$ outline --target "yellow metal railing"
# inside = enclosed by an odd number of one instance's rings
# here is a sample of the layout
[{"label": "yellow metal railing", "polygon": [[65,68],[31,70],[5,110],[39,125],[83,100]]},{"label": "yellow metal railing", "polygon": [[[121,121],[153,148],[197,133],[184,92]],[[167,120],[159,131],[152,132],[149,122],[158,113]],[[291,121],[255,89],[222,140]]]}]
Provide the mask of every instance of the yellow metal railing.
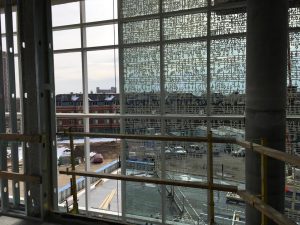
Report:
[{"label": "yellow metal railing", "polygon": [[[260,211],[262,216],[262,225],[266,224],[267,218],[272,220],[281,225],[296,225],[296,223],[266,204],[267,201],[266,196],[268,188],[266,183],[267,173],[267,158],[269,157],[300,167],[300,157],[292,156],[288,154],[265,146],[266,140],[261,140],[261,145],[246,141],[233,138],[225,138],[213,137],[211,132],[205,137],[185,137],[138,135],[116,134],[92,133],[67,132],[63,132],[58,135],[68,135],[70,139],[71,157],[73,157],[71,170],[59,171],[60,174],[72,175],[72,192],[74,203],[74,212],[78,212],[77,196],[76,189],[76,182],[75,177],[77,176],[103,178],[126,181],[141,182],[165,185],[179,186],[205,189],[209,190],[209,210],[208,217],[209,224],[214,224],[214,201],[213,190],[237,193],[247,204],[248,204]],[[74,156],[72,152],[74,152],[73,138],[74,136],[79,137],[93,137],[126,139],[145,140],[168,141],[195,142],[201,143],[206,142],[208,143],[208,177],[207,182],[197,182],[160,179],[159,178],[139,177],[123,175],[75,171],[75,165]],[[244,190],[240,190],[235,186],[219,184],[213,183],[213,143],[223,143],[236,144],[245,148],[249,151],[253,151],[261,154],[261,177],[262,181],[261,192],[261,199],[251,194]]]}]

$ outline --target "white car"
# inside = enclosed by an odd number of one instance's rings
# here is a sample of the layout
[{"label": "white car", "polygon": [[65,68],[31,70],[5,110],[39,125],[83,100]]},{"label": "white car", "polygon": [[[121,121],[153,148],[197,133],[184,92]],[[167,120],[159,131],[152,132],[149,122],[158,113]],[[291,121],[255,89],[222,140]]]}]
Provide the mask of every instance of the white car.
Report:
[{"label": "white car", "polygon": [[173,152],[177,155],[186,155],[187,151],[181,146],[177,146],[173,148]]},{"label": "white car", "polygon": [[232,156],[239,157],[245,157],[245,152],[246,152],[245,148],[240,148],[236,150],[231,153]]}]

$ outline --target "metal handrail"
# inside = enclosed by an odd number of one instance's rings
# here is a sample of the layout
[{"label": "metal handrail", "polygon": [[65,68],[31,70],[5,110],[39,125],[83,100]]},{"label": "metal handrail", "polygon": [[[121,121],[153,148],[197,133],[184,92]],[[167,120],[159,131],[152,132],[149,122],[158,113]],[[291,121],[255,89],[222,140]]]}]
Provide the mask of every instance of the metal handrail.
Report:
[{"label": "metal handrail", "polygon": [[[72,175],[72,177],[79,176],[94,177],[118,180],[149,183],[197,188],[207,189],[211,191],[211,195],[214,195],[212,190],[227,191],[239,194],[246,203],[254,207],[262,213],[262,215],[266,216],[280,225],[296,225],[296,223],[270,206],[266,204],[264,196],[262,196],[262,200],[244,190],[239,190],[236,186],[216,184],[212,182],[211,177],[209,177],[207,183],[199,182],[192,182],[160,179],[145,177],[138,177],[123,175],[106,174],[102,173],[76,171],[75,169],[64,171],[59,171],[60,174]],[[86,133],[65,131],[56,134],[61,135],[67,135],[70,137],[95,137],[108,138],[125,139],[146,140],[169,141],[194,142],[198,142],[200,143],[207,142],[209,149],[208,153],[212,155],[212,143],[223,143],[236,144],[246,148],[248,150],[254,151],[264,156],[268,156],[286,163],[289,163],[295,166],[300,166],[300,157],[296,156],[292,156],[286,153],[274,149],[250,142],[233,138],[226,138],[212,137],[211,133],[206,137],[160,136],[142,135],[120,134],[90,133]],[[265,195],[265,192],[267,183],[266,182],[267,175],[265,166],[262,164],[261,173],[262,171],[262,179],[265,185],[262,190]],[[214,211],[211,210],[209,221],[214,222]],[[210,206],[210,211],[213,206],[213,201]],[[212,171],[210,171],[209,176],[212,176]],[[211,166],[209,170],[214,169]],[[212,200],[212,202],[214,197],[210,196]],[[265,157],[265,161],[267,161],[267,157]],[[72,194],[76,195],[78,194],[74,193]],[[72,155],[72,148],[71,153]]]},{"label": "metal handrail", "polygon": [[[133,176],[114,174],[102,173],[90,172],[86,172],[74,170],[60,170],[59,173],[62,174],[68,175],[85,176],[99,178],[104,178],[114,180],[118,180],[136,182],[143,182],[151,184],[166,185],[177,186],[193,188],[208,189],[211,187],[205,182],[179,181],[181,180],[170,180],[157,178],[145,177]],[[229,185],[216,184],[212,184],[211,189],[214,190],[228,192],[237,192],[238,189],[237,186]]]}]

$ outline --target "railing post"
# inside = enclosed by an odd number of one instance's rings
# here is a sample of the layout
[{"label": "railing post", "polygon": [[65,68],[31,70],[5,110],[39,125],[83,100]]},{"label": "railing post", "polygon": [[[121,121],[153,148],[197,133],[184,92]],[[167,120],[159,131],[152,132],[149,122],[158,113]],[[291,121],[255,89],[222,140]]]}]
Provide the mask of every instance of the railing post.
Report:
[{"label": "railing post", "polygon": [[211,130],[208,134],[208,152],[207,157],[208,157],[207,161],[208,167],[207,165],[208,187],[208,193],[209,191],[208,197],[209,195],[208,203],[209,207],[208,210],[209,224],[212,225],[215,223],[214,220],[214,194],[212,184],[213,186],[213,147],[212,138],[212,134]]},{"label": "railing post", "polygon": [[[78,207],[77,194],[76,179],[76,175],[72,175],[71,181],[72,180],[71,184],[71,188],[73,197],[73,208],[72,212],[76,214],[80,213],[79,212]],[[70,129],[69,137],[70,141],[70,145],[71,155],[70,154],[71,160],[71,165],[72,171],[75,171],[75,163],[74,146],[74,138]]]},{"label": "railing post", "polygon": [[[261,154],[261,198],[264,203],[267,203],[267,156],[263,154]],[[262,212],[261,217],[261,225],[266,225],[267,223],[267,218]],[[261,141],[261,145],[264,146],[266,145],[266,140],[262,138]]]}]

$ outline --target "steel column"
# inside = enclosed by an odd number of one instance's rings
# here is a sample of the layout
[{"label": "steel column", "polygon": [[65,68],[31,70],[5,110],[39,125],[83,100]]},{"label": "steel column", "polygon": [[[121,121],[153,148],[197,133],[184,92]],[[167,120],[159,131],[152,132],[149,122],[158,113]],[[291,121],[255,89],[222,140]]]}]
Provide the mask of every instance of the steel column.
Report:
[{"label": "steel column", "polygon": [[[285,151],[286,112],[285,111],[286,102],[287,68],[287,48],[288,26],[288,1],[284,0],[273,1],[271,0],[247,0],[248,17],[247,28],[247,66],[246,89],[246,140],[250,141],[259,140],[263,138],[267,140],[267,146],[277,149],[281,151]],[[284,163],[278,161],[274,159],[268,159],[267,172],[268,176],[267,180],[268,186],[266,198],[269,205],[280,212],[284,211]],[[260,195],[261,191],[261,173],[260,166],[261,162],[259,154],[247,150],[246,155],[246,190],[253,195]],[[246,224],[261,224],[261,217],[260,213],[249,205],[246,205]],[[271,220],[265,224],[274,224]]]}]

